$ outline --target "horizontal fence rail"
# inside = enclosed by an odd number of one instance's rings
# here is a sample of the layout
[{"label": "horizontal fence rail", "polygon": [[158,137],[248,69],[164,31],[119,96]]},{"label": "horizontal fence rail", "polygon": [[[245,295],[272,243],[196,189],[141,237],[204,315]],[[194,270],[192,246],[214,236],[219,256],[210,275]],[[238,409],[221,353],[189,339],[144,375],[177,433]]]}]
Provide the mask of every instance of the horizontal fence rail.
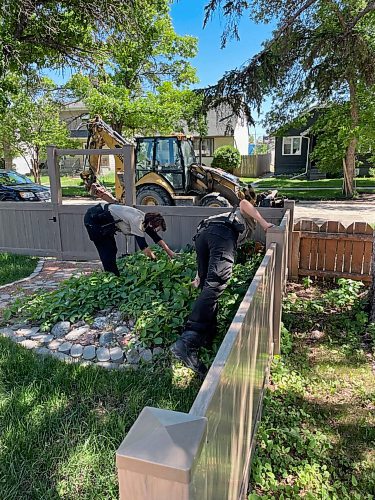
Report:
[{"label": "horizontal fence rail", "polygon": [[291,257],[291,277],[296,280],[300,276],[310,276],[336,278],[346,278],[371,282],[371,269],[374,233],[372,228],[369,224],[361,222],[355,222],[347,227],[336,221],[329,221],[320,225],[310,220],[302,220],[295,223],[292,235],[293,239]]},{"label": "horizontal fence rail", "polygon": [[275,334],[273,328],[275,277],[278,271],[276,257],[278,245],[272,242],[233,320],[189,414],[146,407],[142,412],[117,451],[117,462],[121,500],[157,500],[166,498],[190,500],[239,499],[246,493],[251,452],[253,448],[257,424],[260,417],[264,390],[268,376]]}]

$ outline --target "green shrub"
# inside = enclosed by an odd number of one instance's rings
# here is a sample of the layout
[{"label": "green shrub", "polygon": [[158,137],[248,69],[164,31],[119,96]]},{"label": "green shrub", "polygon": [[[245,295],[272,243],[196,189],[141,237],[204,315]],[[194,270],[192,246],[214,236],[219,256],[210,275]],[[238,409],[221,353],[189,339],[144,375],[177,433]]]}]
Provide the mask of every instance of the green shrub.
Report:
[{"label": "green shrub", "polygon": [[369,170],[369,177],[375,177],[375,168],[370,167]]},{"label": "green shrub", "polygon": [[220,168],[232,174],[234,170],[240,166],[241,160],[241,156],[239,151],[232,146],[228,145],[226,146],[222,146],[215,150],[212,163],[212,167],[216,168]]}]

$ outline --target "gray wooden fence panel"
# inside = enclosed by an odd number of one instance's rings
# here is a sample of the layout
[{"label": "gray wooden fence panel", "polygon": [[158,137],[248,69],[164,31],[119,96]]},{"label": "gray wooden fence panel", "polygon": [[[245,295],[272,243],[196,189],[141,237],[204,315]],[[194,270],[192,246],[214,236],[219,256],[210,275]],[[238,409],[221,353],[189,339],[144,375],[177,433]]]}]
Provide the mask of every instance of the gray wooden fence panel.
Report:
[{"label": "gray wooden fence panel", "polygon": [[54,213],[52,205],[46,203],[16,202],[1,202],[0,209],[0,250],[16,253],[23,254],[46,256],[57,256],[58,250],[58,236],[55,224],[53,221]]}]

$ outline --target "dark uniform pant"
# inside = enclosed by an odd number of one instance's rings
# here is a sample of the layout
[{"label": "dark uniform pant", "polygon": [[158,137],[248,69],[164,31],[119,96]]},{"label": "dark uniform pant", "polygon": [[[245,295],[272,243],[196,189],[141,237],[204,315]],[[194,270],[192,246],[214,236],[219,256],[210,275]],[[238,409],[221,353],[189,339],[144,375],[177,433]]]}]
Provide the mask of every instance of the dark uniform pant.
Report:
[{"label": "dark uniform pant", "polygon": [[86,213],[84,219],[84,223],[90,238],[93,242],[98,252],[104,271],[114,273],[116,276],[120,276],[116,261],[117,249],[116,241],[114,235],[108,235],[104,237],[99,237],[95,228],[96,225],[95,220],[95,216],[97,212],[97,206],[96,206],[89,209]]},{"label": "dark uniform pant", "polygon": [[195,240],[195,246],[197,255],[198,273],[200,280],[201,293],[193,305],[192,311],[187,321],[182,337],[187,344],[192,347],[198,347],[209,345],[216,334],[217,326],[218,299],[224,291],[231,276],[234,262],[237,245],[238,234],[225,224],[210,224],[199,232]]}]

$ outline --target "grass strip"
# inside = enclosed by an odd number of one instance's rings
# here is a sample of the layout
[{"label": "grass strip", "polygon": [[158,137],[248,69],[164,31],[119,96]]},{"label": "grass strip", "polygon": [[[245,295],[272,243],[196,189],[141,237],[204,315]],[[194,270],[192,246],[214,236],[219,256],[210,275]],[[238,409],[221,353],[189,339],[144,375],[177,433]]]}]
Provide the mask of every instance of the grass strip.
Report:
[{"label": "grass strip", "polygon": [[38,259],[37,257],[33,257],[21,255],[6,253],[0,253],[0,286],[10,283],[29,276],[34,270]]}]

